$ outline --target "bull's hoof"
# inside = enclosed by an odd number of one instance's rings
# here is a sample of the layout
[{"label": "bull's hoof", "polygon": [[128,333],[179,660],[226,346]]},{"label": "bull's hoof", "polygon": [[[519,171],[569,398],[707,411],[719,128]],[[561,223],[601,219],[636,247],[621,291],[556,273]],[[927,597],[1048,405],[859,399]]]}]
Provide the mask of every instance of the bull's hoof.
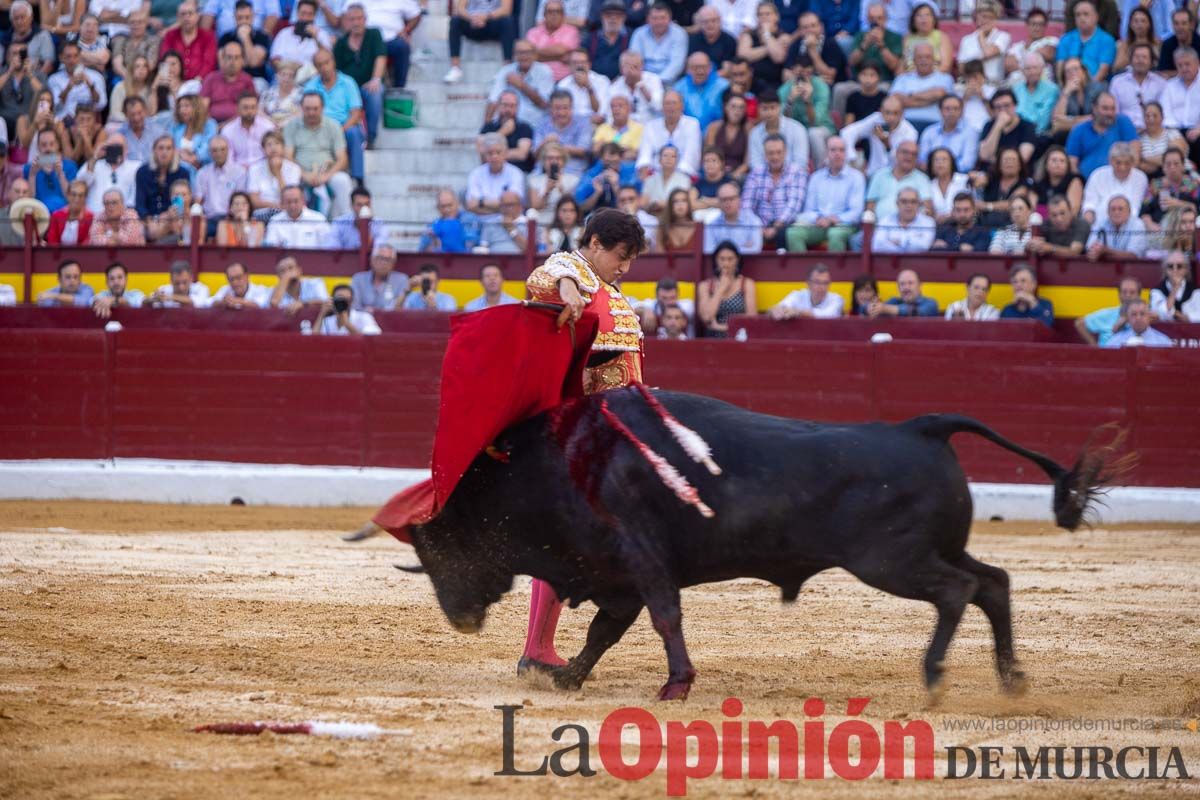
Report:
[{"label": "bull's hoof", "polygon": [[943,700],[946,694],[946,684],[940,671],[933,679],[927,682],[927,688],[926,709],[932,709],[938,707]]},{"label": "bull's hoof", "polygon": [[561,669],[562,665],[556,665],[526,656],[520,658],[517,667],[517,673],[518,677],[524,677],[529,674],[553,675]]},{"label": "bull's hoof", "polygon": [[568,691],[576,691],[581,690],[585,677],[571,671],[569,666],[560,669],[556,669],[553,674],[553,680],[554,686],[558,689]]},{"label": "bull's hoof", "polygon": [[1029,687],[1029,680],[1023,671],[1019,669],[1013,669],[1001,678],[1002,689],[1004,693],[1012,697],[1020,697],[1025,695]]},{"label": "bull's hoof", "polygon": [[691,682],[666,683],[661,689],[658,696],[659,701],[686,700],[690,691],[691,686]]}]

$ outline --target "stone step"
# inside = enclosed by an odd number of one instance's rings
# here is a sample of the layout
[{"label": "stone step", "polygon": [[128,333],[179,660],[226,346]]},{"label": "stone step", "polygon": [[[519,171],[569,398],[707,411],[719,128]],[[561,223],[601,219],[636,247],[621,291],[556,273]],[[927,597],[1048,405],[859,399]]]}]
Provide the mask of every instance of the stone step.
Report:
[{"label": "stone step", "polygon": [[486,103],[482,101],[461,101],[452,103],[418,103],[418,127],[441,131],[446,135],[464,136],[479,130],[482,124]]},{"label": "stone step", "polygon": [[486,102],[490,88],[477,85],[454,84],[448,85],[439,79],[435,81],[425,80],[419,81],[409,80],[405,88],[417,95],[419,103],[435,103]]},{"label": "stone step", "polygon": [[[461,67],[464,73],[464,80],[452,86],[463,87],[475,91],[487,91],[491,86],[496,74],[503,65],[499,59],[491,59],[484,61],[473,61],[464,57]],[[448,56],[435,50],[435,57],[421,63],[414,63],[410,69],[408,78],[409,84],[428,82],[442,83],[444,76],[450,67]]]},{"label": "stone step", "polygon": [[440,152],[446,151],[457,152],[473,151],[477,128],[458,131],[446,131],[423,127],[407,129],[393,129],[381,128],[376,140],[377,152],[383,153],[392,150],[405,150],[418,148]]},{"label": "stone step", "polygon": [[457,149],[438,149],[430,150],[422,148],[379,150],[366,152],[365,168],[366,174],[390,177],[416,175],[426,176],[459,175],[464,183],[468,172],[481,162],[473,146],[469,148]]},{"label": "stone step", "polygon": [[368,186],[372,192],[372,206],[378,219],[386,222],[391,227],[401,223],[405,225],[421,225],[425,224],[437,217],[436,202],[436,194],[417,197],[408,197],[396,195],[378,195],[368,179]]}]

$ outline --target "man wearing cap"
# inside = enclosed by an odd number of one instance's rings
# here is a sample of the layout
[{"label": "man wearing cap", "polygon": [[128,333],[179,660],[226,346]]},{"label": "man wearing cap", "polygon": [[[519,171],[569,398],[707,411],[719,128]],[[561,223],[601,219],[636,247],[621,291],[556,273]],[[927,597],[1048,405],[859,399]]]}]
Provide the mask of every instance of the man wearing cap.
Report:
[{"label": "man wearing cap", "polygon": [[234,40],[222,45],[219,55],[220,69],[206,76],[201,85],[199,93],[207,102],[209,116],[219,124],[224,123],[238,114],[238,99],[245,93],[257,94],[253,79],[244,69],[244,60],[243,47],[240,41]]},{"label": "man wearing cap", "polygon": [[588,35],[582,45],[590,57],[593,70],[611,81],[618,77],[620,68],[619,60],[621,55],[628,47],[630,34],[626,27],[626,12],[623,0],[602,0],[600,11],[600,27]]}]

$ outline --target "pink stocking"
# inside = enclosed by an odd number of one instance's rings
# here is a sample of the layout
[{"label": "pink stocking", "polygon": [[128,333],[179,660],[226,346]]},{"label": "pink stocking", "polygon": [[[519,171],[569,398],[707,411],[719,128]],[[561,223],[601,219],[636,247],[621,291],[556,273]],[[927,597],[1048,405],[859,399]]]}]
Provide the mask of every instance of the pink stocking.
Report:
[{"label": "pink stocking", "polygon": [[555,632],[562,606],[553,589],[545,582],[535,579],[532,582],[528,630],[523,657],[550,665],[561,666],[567,663],[556,654],[554,644]]}]

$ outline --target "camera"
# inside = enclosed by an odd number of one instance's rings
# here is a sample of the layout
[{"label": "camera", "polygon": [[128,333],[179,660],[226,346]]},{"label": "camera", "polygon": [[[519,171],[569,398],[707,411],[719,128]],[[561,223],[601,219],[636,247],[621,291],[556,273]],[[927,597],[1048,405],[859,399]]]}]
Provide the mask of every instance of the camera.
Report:
[{"label": "camera", "polygon": [[115,166],[120,162],[122,155],[122,147],[118,144],[105,145],[104,152],[104,160],[111,166]]},{"label": "camera", "polygon": [[428,277],[422,279],[421,284],[422,294],[427,294],[431,291],[432,285],[432,280]]},{"label": "camera", "polygon": [[344,297],[334,297],[332,303],[334,311],[339,314],[347,312],[349,309],[349,301]]},{"label": "camera", "polygon": [[551,164],[549,168],[548,176],[550,180],[557,180],[559,177],[560,169],[558,164]]},{"label": "camera", "polygon": [[293,31],[296,36],[300,38],[306,38],[310,37],[310,23],[306,21],[297,21],[293,27]]}]

